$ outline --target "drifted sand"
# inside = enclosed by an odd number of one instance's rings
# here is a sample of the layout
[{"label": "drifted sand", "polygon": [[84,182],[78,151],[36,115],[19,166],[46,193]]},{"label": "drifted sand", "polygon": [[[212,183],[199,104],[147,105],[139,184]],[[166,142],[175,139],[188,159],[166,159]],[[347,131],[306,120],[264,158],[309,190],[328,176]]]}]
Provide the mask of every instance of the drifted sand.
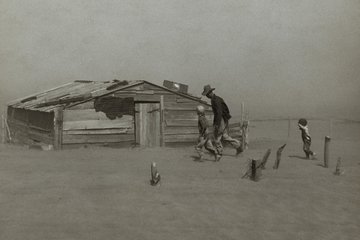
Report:
[{"label": "drifted sand", "polygon": [[[107,239],[247,239],[357,239],[360,234],[360,141],[334,139],[331,143],[331,153],[330,168],[323,168],[323,139],[314,139],[313,147],[317,153],[318,160],[304,160],[299,136],[294,136],[289,140],[265,138],[252,139],[249,149],[242,156],[234,157],[235,150],[226,147],[224,157],[216,164],[210,155],[202,162],[196,161],[196,154],[193,147],[142,149],[138,148],[130,149],[92,148],[74,150],[54,151],[39,151],[11,145],[0,145],[0,239]],[[272,151],[266,167],[259,182],[254,182],[241,178],[246,169],[248,158],[260,158],[270,147]],[[149,185],[151,161],[156,161],[162,180],[161,185],[154,187]],[[278,170],[273,170],[276,149],[285,142],[289,143],[283,152],[283,157]],[[340,176],[333,175],[337,158],[342,157],[342,170],[346,172]]]}]

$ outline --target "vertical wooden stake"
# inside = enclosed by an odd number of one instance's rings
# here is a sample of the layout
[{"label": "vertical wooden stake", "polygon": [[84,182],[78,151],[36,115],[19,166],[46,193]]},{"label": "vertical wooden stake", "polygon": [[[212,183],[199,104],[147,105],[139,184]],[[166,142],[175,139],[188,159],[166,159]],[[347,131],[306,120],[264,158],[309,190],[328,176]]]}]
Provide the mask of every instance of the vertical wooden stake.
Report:
[{"label": "vertical wooden stake", "polygon": [[151,177],[150,184],[154,186],[158,184],[159,183],[161,178],[159,172],[157,170],[156,164],[157,163],[153,162],[151,164]]},{"label": "vertical wooden stake", "polygon": [[329,167],[329,147],[331,139],[329,136],[327,136],[325,137],[324,152],[324,167],[327,168]]},{"label": "vertical wooden stake", "polygon": [[162,94],[160,97],[160,125],[161,123],[160,130],[160,145],[163,147],[165,145],[165,141],[164,137],[165,133],[164,134],[165,130],[165,126],[164,111],[165,107],[164,106],[164,97]]},{"label": "vertical wooden stake", "polygon": [[340,170],[341,166],[341,158],[339,157],[337,161],[336,169],[335,170],[334,174],[337,175],[341,175],[342,173],[341,168]]},{"label": "vertical wooden stake", "polygon": [[271,153],[271,149],[268,149],[263,158],[261,164],[261,168],[264,169],[265,169],[265,166],[269,157],[269,156]]},{"label": "vertical wooden stake", "polygon": [[285,148],[286,144],[282,145],[277,151],[277,157],[275,163],[273,167],[273,169],[278,169],[281,159],[281,155],[284,148]]},{"label": "vertical wooden stake", "polygon": [[261,173],[261,169],[260,164],[262,163],[258,160],[252,159],[251,162],[251,172],[250,179],[254,181],[258,181],[260,179]]},{"label": "vertical wooden stake", "polygon": [[54,109],[54,149],[57,150],[61,150],[62,146],[62,138],[63,120],[63,108],[61,107]]},{"label": "vertical wooden stake", "polygon": [[2,123],[2,143],[5,144],[6,139],[6,135],[5,122],[5,118],[3,114],[2,117],[2,121],[1,119]]}]

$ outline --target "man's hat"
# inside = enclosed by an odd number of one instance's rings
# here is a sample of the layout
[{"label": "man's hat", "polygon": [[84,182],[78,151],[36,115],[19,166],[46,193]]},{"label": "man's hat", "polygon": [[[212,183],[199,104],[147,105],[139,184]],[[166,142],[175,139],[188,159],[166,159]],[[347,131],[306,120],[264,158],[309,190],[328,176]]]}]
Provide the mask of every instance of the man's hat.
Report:
[{"label": "man's hat", "polygon": [[211,86],[209,85],[205,85],[204,88],[202,95],[205,96],[214,90],[215,90],[215,88],[211,88]]}]

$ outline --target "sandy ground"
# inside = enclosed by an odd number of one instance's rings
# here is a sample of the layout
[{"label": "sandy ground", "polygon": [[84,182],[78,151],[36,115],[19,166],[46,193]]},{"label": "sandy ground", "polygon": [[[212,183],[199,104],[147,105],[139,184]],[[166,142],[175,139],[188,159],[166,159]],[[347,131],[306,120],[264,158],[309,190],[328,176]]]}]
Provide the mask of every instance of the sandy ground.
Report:
[{"label": "sandy ground", "polygon": [[[334,139],[331,143],[331,157],[330,168],[321,167],[323,156],[323,140],[319,138],[314,141],[313,147],[318,153],[318,160],[304,160],[299,135],[287,140],[264,138],[252,139],[250,147],[242,156],[234,157],[235,150],[227,148],[221,162],[215,163],[209,155],[203,162],[198,162],[193,147],[140,149],[120,149],[98,148],[58,151],[45,151],[29,150],[23,147],[0,144],[0,240],[28,239],[158,239],[267,239],[358,239],[360,232],[360,140]],[[262,156],[268,148],[273,149],[260,181],[256,182],[241,178],[246,169],[248,158],[257,158]],[[150,164],[152,160],[156,162],[162,178],[161,186],[149,186],[150,172]],[[278,170],[273,170],[276,149],[285,142],[289,143],[283,152],[283,157]],[[341,157],[345,173],[339,177],[333,174],[337,157]]]}]

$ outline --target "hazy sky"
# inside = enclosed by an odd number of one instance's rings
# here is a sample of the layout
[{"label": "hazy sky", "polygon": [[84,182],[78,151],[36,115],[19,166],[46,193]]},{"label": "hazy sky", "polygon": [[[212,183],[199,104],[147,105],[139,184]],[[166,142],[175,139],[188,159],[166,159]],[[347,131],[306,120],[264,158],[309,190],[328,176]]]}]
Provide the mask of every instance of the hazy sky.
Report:
[{"label": "hazy sky", "polygon": [[235,115],[239,113],[240,102],[244,101],[252,117],[267,116],[341,116],[360,119],[360,0],[233,0],[229,1],[209,0],[97,0],[0,0],[0,99],[2,103],[78,79],[100,80],[125,79],[143,79],[159,84],[165,79],[189,84],[191,93],[200,94],[204,84],[210,84],[216,88],[216,93],[224,98]]}]

